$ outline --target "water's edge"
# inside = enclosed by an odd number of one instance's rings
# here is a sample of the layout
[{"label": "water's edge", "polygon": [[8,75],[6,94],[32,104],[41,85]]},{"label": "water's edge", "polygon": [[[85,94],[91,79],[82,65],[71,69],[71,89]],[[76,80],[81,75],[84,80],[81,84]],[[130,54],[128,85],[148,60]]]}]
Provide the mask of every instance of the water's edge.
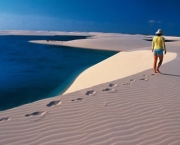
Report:
[{"label": "water's edge", "polygon": [[[71,85],[74,81],[83,71],[92,66],[117,53],[117,52],[106,51],[77,48],[61,46],[52,46],[48,45],[38,44],[29,43],[29,40],[49,40],[68,41],[72,39],[76,39],[75,36],[71,37],[65,36],[16,36],[7,35],[9,36],[0,36],[0,67],[2,71],[0,71],[0,111],[10,109],[22,105],[43,99],[56,96],[64,93]],[[79,37],[78,35],[77,39],[86,39],[86,37]]]}]

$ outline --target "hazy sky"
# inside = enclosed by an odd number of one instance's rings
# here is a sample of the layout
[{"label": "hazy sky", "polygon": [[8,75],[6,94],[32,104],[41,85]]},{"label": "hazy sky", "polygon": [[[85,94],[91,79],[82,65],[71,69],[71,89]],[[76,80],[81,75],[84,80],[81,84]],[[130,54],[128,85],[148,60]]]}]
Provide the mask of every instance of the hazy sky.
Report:
[{"label": "hazy sky", "polygon": [[0,0],[0,30],[47,30],[70,31],[88,31],[111,32],[129,33],[136,34],[136,33],[143,34],[153,34],[159,27],[163,30],[166,35],[180,35],[180,0]]}]

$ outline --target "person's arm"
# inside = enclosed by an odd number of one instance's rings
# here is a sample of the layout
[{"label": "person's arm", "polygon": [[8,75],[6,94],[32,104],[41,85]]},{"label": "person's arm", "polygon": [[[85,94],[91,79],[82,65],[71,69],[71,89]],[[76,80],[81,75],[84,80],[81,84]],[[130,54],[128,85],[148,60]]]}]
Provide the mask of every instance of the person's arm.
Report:
[{"label": "person's arm", "polygon": [[152,53],[154,50],[154,37],[152,40]]},{"label": "person's arm", "polygon": [[166,46],[164,42],[164,52],[166,55]]},{"label": "person's arm", "polygon": [[163,36],[164,43],[163,44],[164,52],[166,55],[166,47],[165,42],[165,38]]}]

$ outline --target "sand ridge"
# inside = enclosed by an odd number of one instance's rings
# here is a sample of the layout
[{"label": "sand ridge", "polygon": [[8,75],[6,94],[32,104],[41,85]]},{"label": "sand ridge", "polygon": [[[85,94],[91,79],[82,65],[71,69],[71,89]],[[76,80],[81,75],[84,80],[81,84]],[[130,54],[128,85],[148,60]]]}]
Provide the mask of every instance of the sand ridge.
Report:
[{"label": "sand ridge", "polygon": [[[70,93],[79,90],[91,87],[95,85],[101,84],[107,82],[113,81],[122,78],[130,76],[134,74],[139,73],[148,69],[152,68],[152,60],[153,54],[152,56],[151,50],[137,50],[139,51],[121,52],[95,65],[87,69],[79,75],[73,83],[64,94]],[[169,52],[165,57],[164,60],[163,64],[164,64],[176,58],[177,54]]]}]

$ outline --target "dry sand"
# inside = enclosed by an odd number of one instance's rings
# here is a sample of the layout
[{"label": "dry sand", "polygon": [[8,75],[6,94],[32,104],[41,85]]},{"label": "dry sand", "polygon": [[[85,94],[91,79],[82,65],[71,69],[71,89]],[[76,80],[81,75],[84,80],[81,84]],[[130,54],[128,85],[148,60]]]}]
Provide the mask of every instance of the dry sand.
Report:
[{"label": "dry sand", "polygon": [[[179,41],[171,42],[166,43],[168,52],[165,56],[164,62],[161,68],[162,74],[152,74],[152,60],[151,43],[142,39],[143,35],[137,35],[107,34],[97,33],[89,40],[82,40],[74,41],[74,46],[82,44],[82,47],[91,48],[88,46],[95,46],[92,48],[107,49],[111,50],[111,45],[113,50],[120,51],[122,47],[123,51],[105,60],[86,70],[79,76],[71,87],[67,91],[65,95],[61,95],[51,98],[42,100],[5,111],[0,111],[0,144],[17,145],[48,145],[52,144],[63,145],[150,145],[180,145],[180,99],[179,95],[180,91],[180,71],[179,67],[180,61],[180,56]],[[177,37],[169,37],[168,39],[180,39]],[[73,46],[73,41],[64,43],[69,43]],[[123,48],[121,45],[119,42],[123,42]],[[112,44],[108,45],[107,42]]]}]

